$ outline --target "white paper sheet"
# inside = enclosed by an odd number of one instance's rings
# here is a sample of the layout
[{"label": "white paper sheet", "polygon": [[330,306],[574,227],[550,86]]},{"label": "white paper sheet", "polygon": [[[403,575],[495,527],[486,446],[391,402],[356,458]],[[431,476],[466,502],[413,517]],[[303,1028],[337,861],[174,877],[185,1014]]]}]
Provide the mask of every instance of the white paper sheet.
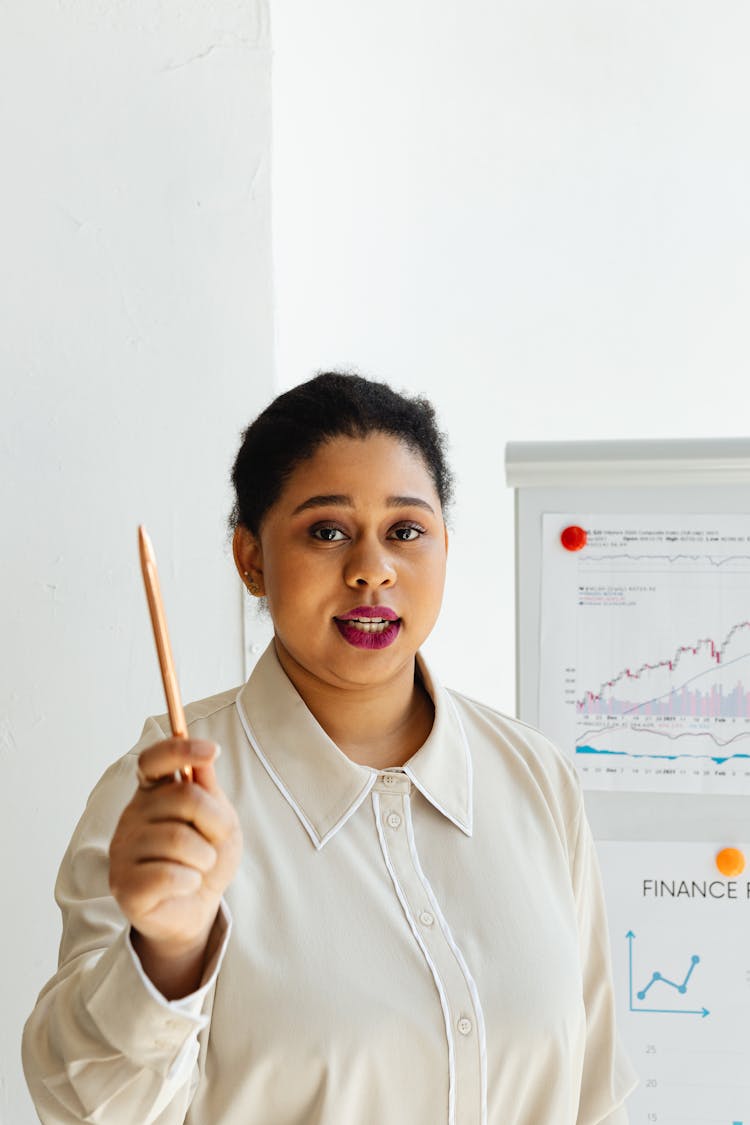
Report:
[{"label": "white paper sheet", "polygon": [[[592,515],[580,512],[543,515],[539,725],[559,746],[575,758],[585,787],[662,792],[750,793],[750,515]],[[585,528],[588,542],[581,551],[566,551],[559,536],[571,524]]]},{"label": "white paper sheet", "polygon": [[[631,1125],[750,1125],[750,870],[731,880],[720,875],[714,858],[724,844],[686,843],[598,843],[608,909],[619,1031],[629,1056],[642,1081],[628,1102]],[[741,848],[750,857],[750,847]]]}]

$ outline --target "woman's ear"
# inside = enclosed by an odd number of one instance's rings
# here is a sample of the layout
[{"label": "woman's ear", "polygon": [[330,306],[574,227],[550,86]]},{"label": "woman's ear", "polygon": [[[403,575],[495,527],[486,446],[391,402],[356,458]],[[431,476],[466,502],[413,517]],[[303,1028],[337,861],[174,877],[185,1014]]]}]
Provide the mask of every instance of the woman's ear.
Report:
[{"label": "woman's ear", "polygon": [[236,567],[244,584],[251,594],[256,597],[262,597],[265,593],[263,574],[263,564],[262,549],[259,538],[254,535],[242,525],[238,525],[233,535],[233,554]]}]

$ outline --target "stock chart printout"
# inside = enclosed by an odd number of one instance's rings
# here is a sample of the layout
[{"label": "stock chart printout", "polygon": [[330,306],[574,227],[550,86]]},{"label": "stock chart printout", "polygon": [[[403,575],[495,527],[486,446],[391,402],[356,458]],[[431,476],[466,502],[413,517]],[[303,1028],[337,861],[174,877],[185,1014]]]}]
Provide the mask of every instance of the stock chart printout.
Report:
[{"label": "stock chart printout", "polygon": [[627,1103],[630,1125],[750,1125],[750,876],[747,869],[736,878],[725,878],[718,873],[713,859],[719,848],[704,843],[597,843],[608,911],[619,1034],[641,1082]]},{"label": "stock chart printout", "polygon": [[750,794],[750,515],[615,515],[568,513],[543,516],[539,726],[558,746],[573,755],[586,788],[662,792]]}]

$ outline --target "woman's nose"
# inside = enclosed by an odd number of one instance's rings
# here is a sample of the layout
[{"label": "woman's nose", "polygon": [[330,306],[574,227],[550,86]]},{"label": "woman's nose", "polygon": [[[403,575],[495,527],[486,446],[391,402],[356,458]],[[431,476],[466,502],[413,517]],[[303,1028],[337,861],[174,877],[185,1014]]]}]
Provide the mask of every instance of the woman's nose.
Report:
[{"label": "woman's nose", "polygon": [[375,588],[391,587],[396,581],[396,571],[392,560],[382,544],[362,541],[350,553],[345,564],[344,577],[348,586],[362,588],[368,586]]}]

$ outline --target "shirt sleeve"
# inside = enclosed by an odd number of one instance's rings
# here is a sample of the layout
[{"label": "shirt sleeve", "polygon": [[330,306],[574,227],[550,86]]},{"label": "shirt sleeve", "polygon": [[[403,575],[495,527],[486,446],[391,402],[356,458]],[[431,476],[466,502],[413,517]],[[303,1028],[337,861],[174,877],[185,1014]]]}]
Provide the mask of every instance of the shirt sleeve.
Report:
[{"label": "shirt sleeve", "polygon": [[615,1024],[615,1010],[610,958],[610,945],[599,868],[592,836],[581,802],[578,822],[572,874],[578,921],[586,1022],[586,1044],[577,1125],[628,1125],[628,1114],[623,1103],[637,1083],[637,1077],[618,1039]]},{"label": "shirt sleeve", "polygon": [[129,926],[108,888],[108,848],[114,828],[136,785],[135,770],[139,750],[165,736],[155,720],[149,720],[135,749],[108,770],[92,794],[60,867],[55,894],[64,919],[58,971],[43,989],[23,1032],[23,1060],[26,1077],[38,1114],[44,1125],[67,1125],[72,1122],[113,1125],[176,1125],[183,1123],[198,1081],[199,1034],[209,1024],[215,983],[231,929],[230,918],[223,904],[212,932],[211,952],[199,990],[187,998],[168,1002],[146,976],[130,941]]}]

